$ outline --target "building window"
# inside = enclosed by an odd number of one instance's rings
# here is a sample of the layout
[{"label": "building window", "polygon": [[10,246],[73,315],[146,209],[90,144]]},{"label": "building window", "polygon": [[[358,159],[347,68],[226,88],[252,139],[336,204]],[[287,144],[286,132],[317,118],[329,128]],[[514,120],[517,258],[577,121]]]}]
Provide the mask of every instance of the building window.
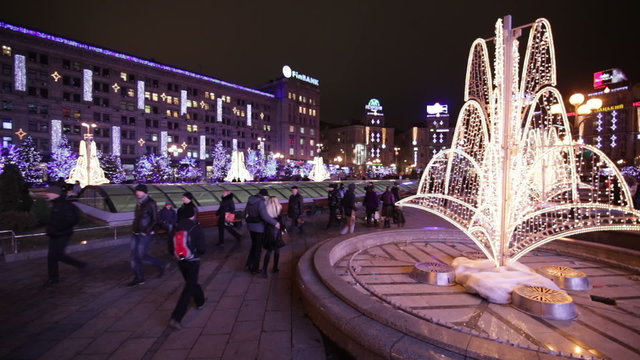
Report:
[{"label": "building window", "polygon": [[300,133],[303,134],[305,133],[305,131],[304,127],[300,127]]},{"label": "building window", "polygon": [[296,131],[295,130],[295,127],[292,125],[289,126],[289,131],[292,132]]},{"label": "building window", "polygon": [[9,46],[2,45],[2,54],[6,56],[11,56],[12,54],[12,48]]},{"label": "building window", "polygon": [[2,129],[6,129],[9,130],[13,129],[13,126],[12,119],[3,119],[2,122]]},{"label": "building window", "polygon": [[299,141],[300,145],[304,145],[304,138],[300,138]]},{"label": "building window", "polygon": [[3,139],[2,143],[3,147],[8,147],[13,141],[12,137],[8,136],[4,136]]},{"label": "building window", "polygon": [[314,129],[310,129],[310,134],[311,136],[315,136],[315,130]]}]

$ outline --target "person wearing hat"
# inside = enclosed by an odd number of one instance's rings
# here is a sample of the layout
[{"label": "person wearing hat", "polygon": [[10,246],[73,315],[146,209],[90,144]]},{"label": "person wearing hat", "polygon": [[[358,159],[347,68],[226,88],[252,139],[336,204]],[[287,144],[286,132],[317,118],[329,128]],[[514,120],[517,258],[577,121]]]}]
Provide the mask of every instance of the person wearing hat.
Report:
[{"label": "person wearing hat", "polygon": [[249,197],[245,208],[247,229],[249,230],[252,243],[250,252],[246,263],[246,267],[251,273],[256,274],[260,273],[260,260],[263,244],[265,229],[265,224],[272,224],[275,228],[280,229],[280,225],[277,220],[269,216],[266,207],[266,200],[269,196],[267,189],[261,189],[258,194]]},{"label": "person wearing hat", "polygon": [[188,209],[192,210],[195,212],[196,220],[194,221],[198,222],[197,218],[198,214],[198,208],[197,208],[195,203],[193,194],[190,192],[185,192],[182,196],[183,203],[179,209],[178,208],[177,215],[178,221],[186,216],[181,213]]},{"label": "person wearing hat", "polygon": [[[202,229],[196,221],[196,214],[195,207],[184,207],[181,213],[181,217],[176,226],[176,233],[180,231],[186,231],[188,234],[188,246],[193,257],[177,259],[178,267],[185,281],[185,284],[175,307],[171,315],[169,326],[178,330],[182,328],[181,322],[187,310],[190,300],[193,299],[196,306],[199,310],[203,307],[206,300],[202,289],[198,281],[200,262],[200,256],[206,252],[206,243]],[[174,244],[171,240],[171,253],[174,254]]]},{"label": "person wearing hat", "polygon": [[164,273],[166,263],[161,260],[151,256],[147,252],[148,248],[153,236],[153,230],[157,223],[158,212],[156,203],[148,194],[148,189],[146,185],[142,184],[138,184],[135,188],[135,195],[137,199],[132,227],[131,248],[131,264],[134,275],[133,280],[126,285],[133,286],[144,284],[145,279],[143,269],[143,263],[153,264],[158,270],[160,278]]},{"label": "person wearing hat", "polygon": [[73,232],[73,227],[78,223],[79,217],[79,209],[66,198],[66,192],[60,186],[54,185],[48,188],[44,191],[44,195],[50,202],[51,208],[49,222],[46,228],[46,233],[49,238],[49,246],[47,262],[48,264],[48,279],[44,286],[56,284],[59,282],[59,275],[58,262],[62,262],[76,267],[83,270],[87,265],[86,263],[71,257],[65,253],[66,246]]},{"label": "person wearing hat", "polygon": [[290,219],[291,223],[290,227],[295,227],[301,232],[303,232],[302,226],[303,224],[303,217],[302,219],[303,211],[303,198],[299,191],[297,186],[292,186],[291,190],[291,194],[288,200],[287,214]]},{"label": "person wearing hat", "polygon": [[336,184],[329,184],[328,201],[330,211],[328,224],[327,224],[326,228],[329,229],[334,221],[339,224],[340,220],[337,217],[339,207],[340,209],[341,202],[339,194],[338,187]]},{"label": "person wearing hat", "polygon": [[[176,211],[173,207],[171,201],[166,201],[164,207],[159,211],[158,218],[160,227],[166,231],[167,237],[167,244],[171,243],[174,228],[177,222],[177,216]],[[168,252],[171,253],[171,251]]]}]

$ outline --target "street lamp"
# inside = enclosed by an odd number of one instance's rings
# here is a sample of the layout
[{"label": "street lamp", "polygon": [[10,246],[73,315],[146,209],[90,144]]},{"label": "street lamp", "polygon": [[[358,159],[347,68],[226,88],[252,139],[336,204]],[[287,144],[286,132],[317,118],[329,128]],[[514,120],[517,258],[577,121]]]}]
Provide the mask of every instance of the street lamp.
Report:
[{"label": "street lamp", "polygon": [[87,132],[84,136],[84,139],[91,139],[93,138],[93,134],[91,133],[91,129],[94,128],[96,128],[98,126],[94,123],[89,124],[84,122],[80,124],[82,125],[82,126],[87,128]]},{"label": "street lamp", "polygon": [[396,168],[396,172],[398,173],[398,177],[400,173],[399,159],[398,160],[399,151],[402,149],[399,147],[394,147],[393,150],[394,150],[395,158]]},{"label": "street lamp", "polygon": [[585,98],[583,94],[579,93],[574,93],[569,99],[570,104],[574,106],[574,128],[578,129],[578,143],[583,143],[584,141],[582,137],[583,135],[583,125],[585,118],[578,122],[578,115],[588,115],[594,110],[602,107],[602,100],[598,98],[594,98],[590,99],[585,102]]}]

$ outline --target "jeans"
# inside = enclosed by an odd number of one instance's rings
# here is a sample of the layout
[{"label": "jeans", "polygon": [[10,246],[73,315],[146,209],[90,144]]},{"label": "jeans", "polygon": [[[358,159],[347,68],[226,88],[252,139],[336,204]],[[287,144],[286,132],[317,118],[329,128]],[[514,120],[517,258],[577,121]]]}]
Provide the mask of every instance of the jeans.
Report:
[{"label": "jeans", "polygon": [[148,235],[137,234],[133,234],[131,238],[131,266],[137,280],[144,280],[143,263],[151,264],[158,268],[160,272],[164,267],[165,263],[161,260],[151,256],[147,253],[149,244],[153,238],[153,235],[147,234]]},{"label": "jeans", "polygon": [[59,275],[58,262],[62,262],[80,268],[84,268],[87,264],[83,262],[66,255],[65,251],[70,235],[66,235],[64,236],[51,236],[49,242],[48,261],[48,274],[50,280],[59,280]]},{"label": "jeans", "polygon": [[182,320],[187,310],[190,299],[193,298],[196,306],[202,306],[205,301],[203,291],[198,282],[198,276],[200,264],[200,261],[186,261],[178,261],[178,267],[180,270],[185,281],[185,284],[180,296],[171,316],[171,318],[179,322]]},{"label": "jeans", "polygon": [[218,244],[223,244],[224,242],[224,231],[226,230],[230,233],[239,241],[241,237],[239,233],[231,226],[227,226],[223,223],[218,223],[218,236],[219,234],[218,240]]},{"label": "jeans", "polygon": [[254,272],[258,272],[260,267],[260,257],[262,249],[262,244],[264,236],[264,233],[260,233],[251,231],[250,233],[252,245],[251,243],[251,249],[248,257],[246,266],[250,271]]}]

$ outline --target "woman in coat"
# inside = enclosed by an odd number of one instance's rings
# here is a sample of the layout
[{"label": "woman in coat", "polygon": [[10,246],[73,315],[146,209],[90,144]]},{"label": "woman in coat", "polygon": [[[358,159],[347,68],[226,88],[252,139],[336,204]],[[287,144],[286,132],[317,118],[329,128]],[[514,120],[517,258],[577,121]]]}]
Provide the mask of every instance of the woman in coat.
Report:
[{"label": "woman in coat", "polygon": [[387,186],[385,192],[381,195],[382,205],[382,211],[381,216],[384,221],[384,228],[390,228],[390,221],[394,216],[396,199],[394,195],[389,186]]},{"label": "woman in coat", "polygon": [[364,200],[364,204],[366,212],[367,225],[371,225],[372,219],[376,227],[379,223],[375,218],[375,214],[379,207],[379,203],[380,201],[378,196],[374,190],[374,185],[369,185],[366,191]]},{"label": "woman in coat", "polygon": [[191,214],[191,210],[193,210],[195,214],[195,222],[198,223],[198,209],[195,203],[193,194],[189,192],[185,192],[182,197],[183,203],[177,211],[177,216],[178,222],[184,218],[190,218],[184,214]]},{"label": "woman in coat", "polygon": [[356,204],[355,187],[356,187],[354,183],[348,185],[348,189],[344,196],[342,201],[344,217],[347,219],[346,226],[341,232],[341,234],[353,233],[355,230],[355,225],[356,209],[355,202]]},{"label": "woman in coat", "polygon": [[266,205],[266,209],[269,216],[277,220],[280,225],[280,229],[271,224],[267,224],[265,230],[265,236],[263,244],[263,247],[266,251],[264,258],[262,272],[263,277],[267,279],[267,271],[272,251],[274,255],[274,261],[272,270],[273,274],[279,272],[278,263],[279,265],[279,249],[285,245],[282,234],[286,231],[281,213],[282,209],[282,206],[276,196],[270,196],[267,201]]}]

